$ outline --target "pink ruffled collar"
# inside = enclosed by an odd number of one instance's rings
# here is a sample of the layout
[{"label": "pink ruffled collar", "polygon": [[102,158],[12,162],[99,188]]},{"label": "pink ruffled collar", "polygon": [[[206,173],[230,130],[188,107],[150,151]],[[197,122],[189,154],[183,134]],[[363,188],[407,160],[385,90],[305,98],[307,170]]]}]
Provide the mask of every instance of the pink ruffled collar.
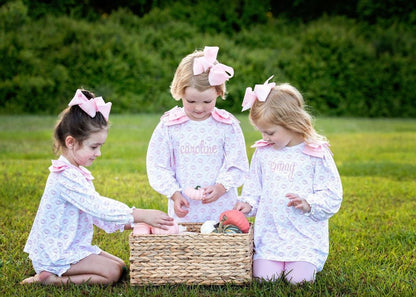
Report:
[{"label": "pink ruffled collar", "polygon": [[261,147],[259,148],[264,147],[269,146],[274,144],[269,142],[268,142],[262,139],[257,141],[250,147],[254,148]]},{"label": "pink ruffled collar", "polygon": [[[329,147],[329,143],[325,142],[320,143],[322,144],[312,144],[306,143],[302,152],[307,155],[308,155],[319,158],[324,158],[325,152]],[[269,142],[268,142],[262,139],[257,141],[250,147],[255,148],[260,148],[270,146],[274,144]]]},{"label": "pink ruffled collar", "polygon": [[323,142],[319,144],[305,144],[305,146],[303,152],[304,153],[311,156],[320,158],[324,158],[325,153],[329,148],[329,143],[325,142]]},{"label": "pink ruffled collar", "polygon": [[49,168],[50,172],[61,172],[69,168],[74,168],[81,172],[84,176],[86,179],[90,181],[94,179],[94,178],[89,170],[82,166],[77,167],[69,163],[68,162],[65,158],[61,156],[61,158],[57,160],[52,160],[52,164]]},{"label": "pink ruffled collar", "polygon": [[[170,110],[164,113],[164,114],[161,118],[165,122],[167,126],[177,125],[186,122],[190,120],[188,116],[186,114],[183,108],[176,106]],[[215,120],[219,122],[227,124],[231,124],[233,123],[234,117],[228,112],[224,110],[220,109],[214,108],[211,114],[214,119]]]},{"label": "pink ruffled collar", "polygon": [[177,106],[175,106],[175,107],[168,111],[164,113],[164,115],[160,118],[165,122],[167,126],[170,126],[180,124],[188,121],[189,119],[184,110],[184,109]]}]

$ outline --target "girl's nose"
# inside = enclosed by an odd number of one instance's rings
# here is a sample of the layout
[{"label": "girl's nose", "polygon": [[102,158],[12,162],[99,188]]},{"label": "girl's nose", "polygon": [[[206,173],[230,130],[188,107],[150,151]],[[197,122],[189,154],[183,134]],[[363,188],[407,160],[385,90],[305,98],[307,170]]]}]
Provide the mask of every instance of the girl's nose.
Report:
[{"label": "girl's nose", "polygon": [[195,111],[197,111],[198,112],[203,110],[203,106],[199,104],[195,105],[195,109],[194,107]]}]

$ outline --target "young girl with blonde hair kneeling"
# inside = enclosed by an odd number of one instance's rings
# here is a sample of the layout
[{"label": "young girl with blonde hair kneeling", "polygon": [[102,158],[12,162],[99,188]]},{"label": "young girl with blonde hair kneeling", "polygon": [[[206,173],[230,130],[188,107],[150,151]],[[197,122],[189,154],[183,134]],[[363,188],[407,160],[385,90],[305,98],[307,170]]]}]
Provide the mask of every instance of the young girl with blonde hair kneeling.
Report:
[{"label": "young girl with blonde hair kneeling", "polygon": [[342,187],[340,177],[325,138],[317,133],[312,124],[311,116],[305,111],[303,97],[297,89],[286,83],[278,85],[269,82],[270,78],[263,84],[255,86],[254,90],[247,88],[243,103],[243,110],[251,108],[249,116],[252,124],[261,132],[263,138],[254,145],[256,149],[251,160],[249,176],[244,185],[241,196],[235,208],[249,215],[256,216],[254,230],[255,252],[253,260],[253,276],[261,279],[272,280],[283,276],[292,283],[309,282],[314,281],[316,272],[321,271],[327,258],[329,249],[328,230],[328,219],[339,210],[342,199]]}]

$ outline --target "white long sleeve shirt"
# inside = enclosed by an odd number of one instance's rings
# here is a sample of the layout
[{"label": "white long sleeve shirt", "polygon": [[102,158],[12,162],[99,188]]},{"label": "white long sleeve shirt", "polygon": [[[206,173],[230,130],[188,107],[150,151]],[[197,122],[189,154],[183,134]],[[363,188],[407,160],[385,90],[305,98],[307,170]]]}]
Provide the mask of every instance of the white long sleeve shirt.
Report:
[{"label": "white long sleeve shirt", "polygon": [[[150,185],[159,193],[169,198],[177,191],[181,191],[184,196],[190,202],[189,213],[183,218],[178,218],[174,212],[172,199],[168,199],[168,214],[179,222],[204,222],[208,220],[218,220],[221,213],[226,210],[232,209],[237,200],[237,188],[241,186],[248,171],[248,160],[245,147],[245,141],[238,120],[228,112],[215,108],[208,119],[201,121],[194,121],[189,119],[182,108],[176,107],[164,114],[154,131],[149,144],[147,155],[147,171]],[[182,192],[189,187],[206,187],[217,183],[222,184],[230,190],[213,203],[204,204],[200,201],[190,199]]]},{"label": "white long sleeve shirt", "polygon": [[[270,145],[261,142],[257,147],[251,162],[249,176],[244,186],[240,200],[249,203],[253,208],[251,214],[256,216],[254,231],[255,254],[253,259],[262,259],[278,261],[304,261],[312,263],[317,267],[318,271],[322,270],[328,255],[329,244],[328,233],[328,219],[339,210],[342,199],[342,186],[339,174],[327,144],[314,146],[302,144],[277,150]],[[288,193],[294,193],[305,199],[311,205],[311,212],[307,214],[292,207],[287,206],[289,199],[284,196]]]},{"label": "white long sleeve shirt", "polygon": [[68,269],[70,264],[75,263],[91,254],[97,254],[102,251],[96,246],[91,245],[93,234],[93,224],[109,233],[124,229],[124,225],[133,222],[132,208],[118,201],[102,196],[96,192],[92,181],[93,177],[86,168],[73,166],[65,157],[61,156],[58,160],[52,161],[50,172],[38,210],[24,250],[37,267],[60,275]]}]

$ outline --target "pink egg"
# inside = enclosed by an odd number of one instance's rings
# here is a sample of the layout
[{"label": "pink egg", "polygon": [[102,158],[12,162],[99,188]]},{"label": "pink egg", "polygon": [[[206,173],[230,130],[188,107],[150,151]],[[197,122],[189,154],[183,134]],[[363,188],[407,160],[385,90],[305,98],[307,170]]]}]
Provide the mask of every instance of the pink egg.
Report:
[{"label": "pink egg", "polygon": [[133,234],[142,235],[146,234],[150,234],[151,232],[151,226],[145,223],[135,223],[134,226],[133,230]]},{"label": "pink egg", "polygon": [[179,232],[179,227],[177,223],[175,221],[173,226],[168,226],[168,228],[170,229],[166,230],[160,228],[154,227],[152,225],[151,230],[151,234],[160,235],[178,234]]}]

